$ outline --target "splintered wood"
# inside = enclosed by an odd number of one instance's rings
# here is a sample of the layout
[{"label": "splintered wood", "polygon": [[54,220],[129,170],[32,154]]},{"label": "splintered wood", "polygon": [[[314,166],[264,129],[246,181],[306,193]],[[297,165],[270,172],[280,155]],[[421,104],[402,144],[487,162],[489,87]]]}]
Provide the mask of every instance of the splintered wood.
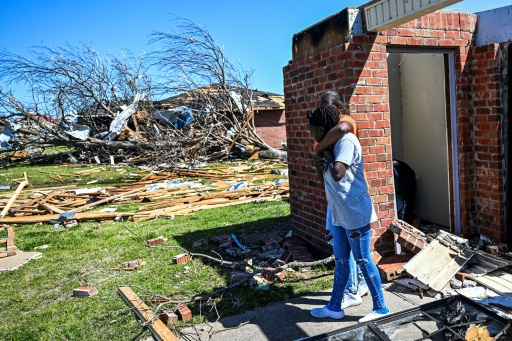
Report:
[{"label": "splintered wood", "polygon": [[[3,215],[0,219],[0,223],[11,224],[23,224],[45,222],[58,219],[60,213],[74,212],[76,221],[92,220],[101,221],[125,220],[144,221],[161,217],[168,218],[179,215],[185,215],[202,210],[235,205],[287,199],[289,195],[288,177],[276,170],[276,166],[282,169],[285,164],[267,162],[256,165],[237,164],[233,167],[187,170],[179,169],[168,172],[149,173],[139,180],[128,185],[98,188],[87,188],[59,187],[34,190],[21,198],[20,193],[29,182],[20,184],[16,191],[0,199],[0,205]],[[88,210],[103,205],[138,204],[143,204],[131,212],[85,212]],[[80,174],[102,171],[102,168],[80,171]]]}]

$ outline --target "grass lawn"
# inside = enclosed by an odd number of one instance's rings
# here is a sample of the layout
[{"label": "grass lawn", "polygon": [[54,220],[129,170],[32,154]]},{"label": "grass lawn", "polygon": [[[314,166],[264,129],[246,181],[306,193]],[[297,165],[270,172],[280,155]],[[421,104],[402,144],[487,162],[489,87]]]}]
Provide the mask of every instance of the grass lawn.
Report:
[{"label": "grass lawn", "polygon": [[[205,238],[234,233],[242,243],[248,246],[255,246],[255,236],[273,233],[282,236],[289,230],[289,202],[277,201],[258,204],[247,204],[201,211],[189,216],[179,216],[171,220],[161,219],[136,223],[132,222],[118,222],[102,224],[95,222],[83,222],[72,228],[55,228],[48,223],[41,226],[23,225],[15,227],[16,245],[19,250],[41,252],[43,258],[32,260],[15,271],[0,273],[0,340],[131,340],[141,332],[141,324],[117,292],[118,286],[129,286],[143,299],[148,300],[155,294],[170,298],[181,298],[208,295],[217,289],[228,286],[230,270],[210,261],[196,257],[189,263],[178,265],[172,264],[172,257],[184,251],[171,246],[180,246],[194,253],[201,253],[216,257],[215,251],[220,252],[219,247],[212,244],[194,249],[190,248],[193,242]],[[226,290],[222,300],[215,301],[215,310],[211,302],[197,302],[188,304],[194,315],[193,320],[178,325],[177,328],[235,314],[274,302],[331,287],[332,270],[323,268],[314,270],[306,274],[292,273],[282,283],[272,283],[267,291],[243,287]],[[98,295],[88,298],[72,298],[72,290],[84,284],[98,289]],[[140,258],[147,263],[134,271],[112,271],[123,262]],[[145,240],[161,236],[168,238],[161,248],[149,248],[136,236],[129,232],[126,227]],[[9,179],[20,177],[17,167],[6,169],[5,173],[13,172]],[[106,182],[116,174],[101,172]],[[37,171],[49,169],[37,167],[34,174],[45,174]],[[161,308],[175,309],[176,303]],[[52,170],[60,173],[68,170],[59,168]],[[34,177],[29,176],[29,180],[34,181]],[[158,306],[149,304],[153,309]],[[123,173],[126,178],[129,171]]]}]

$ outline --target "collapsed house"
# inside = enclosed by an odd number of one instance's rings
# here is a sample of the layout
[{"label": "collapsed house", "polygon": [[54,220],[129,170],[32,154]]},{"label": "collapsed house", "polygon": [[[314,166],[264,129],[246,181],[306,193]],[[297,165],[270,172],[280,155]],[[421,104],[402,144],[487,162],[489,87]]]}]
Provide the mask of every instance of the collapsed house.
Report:
[{"label": "collapsed house", "polygon": [[[196,161],[218,160],[232,156],[246,158],[286,158],[286,153],[282,150],[286,145],[283,96],[254,90],[210,84],[161,101],[147,100],[143,94],[138,94],[130,101],[115,104],[122,109],[116,112],[100,104],[85,108],[79,112],[72,111],[65,114],[62,119],[42,120],[40,116],[26,114],[31,119],[24,119],[21,125],[12,125],[9,120],[0,120],[0,125],[5,126],[0,137],[0,151],[20,150],[32,144],[39,145],[51,145],[55,143],[74,146],[78,149],[75,158],[89,160],[94,157],[106,159],[117,154],[125,155],[122,161],[152,160],[158,163],[173,164],[179,162],[197,163]],[[166,149],[167,153],[160,153]]]},{"label": "collapsed house", "polygon": [[[286,141],[286,137],[284,96],[272,93],[255,90],[233,89],[239,94],[241,94],[241,100],[250,104],[254,115],[254,124],[257,134],[268,144],[272,147],[278,149],[282,148]],[[210,86],[200,88],[171,97],[162,100],[158,102],[160,109],[158,115],[172,115],[173,119],[177,120],[177,115],[172,112],[177,112],[181,113],[184,110],[208,110],[208,108],[215,107],[217,111],[228,111],[223,93]]]},{"label": "collapsed house", "polygon": [[[306,111],[319,105],[319,97],[326,89],[335,89],[344,95],[352,116],[358,125],[370,191],[379,220],[373,225],[372,246],[384,255],[394,254],[394,235],[387,229],[399,210],[395,202],[394,159],[405,163],[415,172],[414,214],[422,220],[436,224],[455,234],[471,237],[484,234],[496,242],[510,241],[510,189],[506,187],[510,166],[510,141],[508,128],[510,65],[510,28],[510,7],[475,14],[455,13],[438,11],[431,13],[416,2],[401,2],[398,20],[386,8],[397,8],[395,2],[382,1],[371,2],[358,8],[350,7],[294,35],[292,44],[293,58],[283,69],[284,77],[291,197],[290,196],[293,230],[317,245],[327,246],[324,239],[326,205],[323,185],[318,182],[313,165],[313,138],[308,135]],[[440,1],[436,6],[427,5],[431,11],[452,3]]]}]

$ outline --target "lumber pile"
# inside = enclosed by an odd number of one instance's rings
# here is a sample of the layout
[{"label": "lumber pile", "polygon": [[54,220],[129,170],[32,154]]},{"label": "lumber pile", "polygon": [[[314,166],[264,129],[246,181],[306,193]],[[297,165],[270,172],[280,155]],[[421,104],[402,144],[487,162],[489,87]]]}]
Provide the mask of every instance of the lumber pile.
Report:
[{"label": "lumber pile", "polygon": [[[29,180],[23,181],[16,190],[0,198],[0,208],[2,212],[0,223],[11,224],[45,223],[57,220],[64,214],[72,213],[76,221],[93,220],[99,221],[126,220],[141,221],[164,217],[189,214],[201,210],[247,203],[288,199],[289,195],[288,177],[275,171],[276,163],[267,162],[257,166],[242,164],[236,166],[211,169],[197,169],[191,170],[177,169],[170,171],[150,172],[133,183],[110,187],[80,188],[71,186],[39,189],[28,191],[21,195]],[[102,206],[107,205],[138,204],[142,204],[132,212],[115,212],[115,207],[104,211],[97,211]],[[277,167],[284,167],[282,163]]]}]

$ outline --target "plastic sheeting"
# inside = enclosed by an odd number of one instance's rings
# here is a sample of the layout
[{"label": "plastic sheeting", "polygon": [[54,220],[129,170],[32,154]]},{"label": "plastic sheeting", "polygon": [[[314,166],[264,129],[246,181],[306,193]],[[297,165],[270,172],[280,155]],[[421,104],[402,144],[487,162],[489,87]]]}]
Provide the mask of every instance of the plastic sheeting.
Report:
[{"label": "plastic sheeting", "polygon": [[164,110],[158,110],[152,113],[155,118],[168,124],[172,126],[177,129],[181,129],[188,125],[194,120],[194,116],[192,111],[189,107],[185,106],[181,106],[175,108]]},{"label": "plastic sheeting", "polygon": [[64,132],[69,135],[80,140],[85,141],[89,136],[90,132],[90,128],[85,125],[81,125],[77,124],[78,115],[77,115],[76,111],[71,111],[70,113],[66,114],[61,122],[61,127]]},{"label": "plastic sheeting", "polygon": [[137,93],[132,104],[131,104],[124,110],[111,122],[108,133],[102,138],[105,140],[112,141],[119,135],[126,125],[129,118],[136,112],[137,108],[138,102],[146,96],[143,94]]},{"label": "plastic sheeting", "polygon": [[12,149],[12,147],[9,142],[10,140],[14,138],[14,134],[17,130],[21,129],[21,124],[13,122],[9,120],[6,120],[5,123],[4,128],[1,134],[0,135],[0,151],[7,151]]}]

